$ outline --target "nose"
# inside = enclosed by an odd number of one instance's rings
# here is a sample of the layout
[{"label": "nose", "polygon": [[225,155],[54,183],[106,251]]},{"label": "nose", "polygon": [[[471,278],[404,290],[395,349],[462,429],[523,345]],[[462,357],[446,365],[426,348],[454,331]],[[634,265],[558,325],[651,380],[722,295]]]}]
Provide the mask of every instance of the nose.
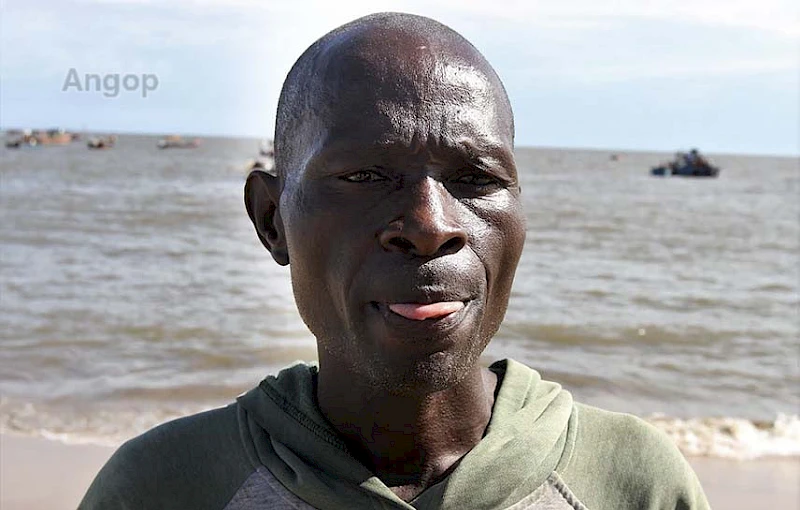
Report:
[{"label": "nose", "polygon": [[384,250],[422,257],[435,257],[455,253],[465,246],[468,236],[457,220],[456,201],[441,183],[430,177],[425,177],[409,190],[405,210],[379,233],[379,241]]}]

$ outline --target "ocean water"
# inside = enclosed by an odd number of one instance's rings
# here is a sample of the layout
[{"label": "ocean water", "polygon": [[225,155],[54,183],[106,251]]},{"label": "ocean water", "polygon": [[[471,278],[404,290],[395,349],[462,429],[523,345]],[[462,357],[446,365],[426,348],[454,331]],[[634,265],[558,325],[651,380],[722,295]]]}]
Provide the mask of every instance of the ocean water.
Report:
[{"label": "ocean water", "polygon": [[[167,419],[228,403],[268,374],[298,359],[315,360],[315,342],[295,311],[288,269],[277,266],[257,240],[243,206],[244,163],[257,152],[257,140],[205,139],[197,150],[157,150],[154,136],[121,136],[115,149],[91,152],[82,145],[0,151],[0,432],[55,437],[69,441],[115,444]],[[486,363],[509,355],[538,369],[545,377],[562,383],[580,401],[643,416],[669,433],[687,453],[723,457],[800,456],[800,169],[797,158],[710,156],[723,169],[719,179],[650,178],[648,168],[669,158],[669,154],[620,152],[614,161],[609,152],[519,147],[517,155],[528,222],[528,236],[506,320],[483,358]]]}]

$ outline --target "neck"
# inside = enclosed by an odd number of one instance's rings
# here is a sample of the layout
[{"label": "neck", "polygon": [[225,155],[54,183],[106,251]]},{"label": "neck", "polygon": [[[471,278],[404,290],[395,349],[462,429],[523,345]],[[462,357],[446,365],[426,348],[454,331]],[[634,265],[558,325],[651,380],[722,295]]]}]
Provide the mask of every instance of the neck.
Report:
[{"label": "neck", "polygon": [[458,384],[441,391],[408,395],[397,395],[384,391],[376,390],[374,385],[354,383],[359,379],[352,374],[336,373],[321,363],[317,389],[317,397],[321,411],[349,445],[352,453],[403,499],[409,500],[450,473],[462,458],[482,439],[491,416],[497,379],[496,374],[477,365]]}]

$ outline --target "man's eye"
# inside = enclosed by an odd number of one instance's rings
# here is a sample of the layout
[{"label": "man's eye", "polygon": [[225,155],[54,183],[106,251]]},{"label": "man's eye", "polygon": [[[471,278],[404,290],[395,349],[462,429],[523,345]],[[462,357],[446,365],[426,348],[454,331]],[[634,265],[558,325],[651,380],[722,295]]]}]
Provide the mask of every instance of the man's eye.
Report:
[{"label": "man's eye", "polygon": [[371,182],[375,182],[380,181],[386,179],[375,170],[361,170],[356,172],[355,172],[342,176],[341,179],[350,182],[356,183]]},{"label": "man's eye", "polygon": [[464,184],[481,187],[492,186],[496,185],[500,182],[495,178],[485,174],[472,174],[468,174],[462,175],[455,179],[455,183]]}]

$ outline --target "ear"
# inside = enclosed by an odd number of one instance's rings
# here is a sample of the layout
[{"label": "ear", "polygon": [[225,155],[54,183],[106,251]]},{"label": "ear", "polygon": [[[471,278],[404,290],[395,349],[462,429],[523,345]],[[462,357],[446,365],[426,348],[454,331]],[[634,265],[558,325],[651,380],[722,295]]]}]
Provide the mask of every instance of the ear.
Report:
[{"label": "ear", "polygon": [[281,187],[278,177],[259,170],[254,170],[249,174],[245,185],[244,194],[245,205],[249,216],[254,225],[257,234],[261,242],[272,255],[275,261],[282,266],[289,265],[289,259],[284,226],[280,214],[280,203]]}]

